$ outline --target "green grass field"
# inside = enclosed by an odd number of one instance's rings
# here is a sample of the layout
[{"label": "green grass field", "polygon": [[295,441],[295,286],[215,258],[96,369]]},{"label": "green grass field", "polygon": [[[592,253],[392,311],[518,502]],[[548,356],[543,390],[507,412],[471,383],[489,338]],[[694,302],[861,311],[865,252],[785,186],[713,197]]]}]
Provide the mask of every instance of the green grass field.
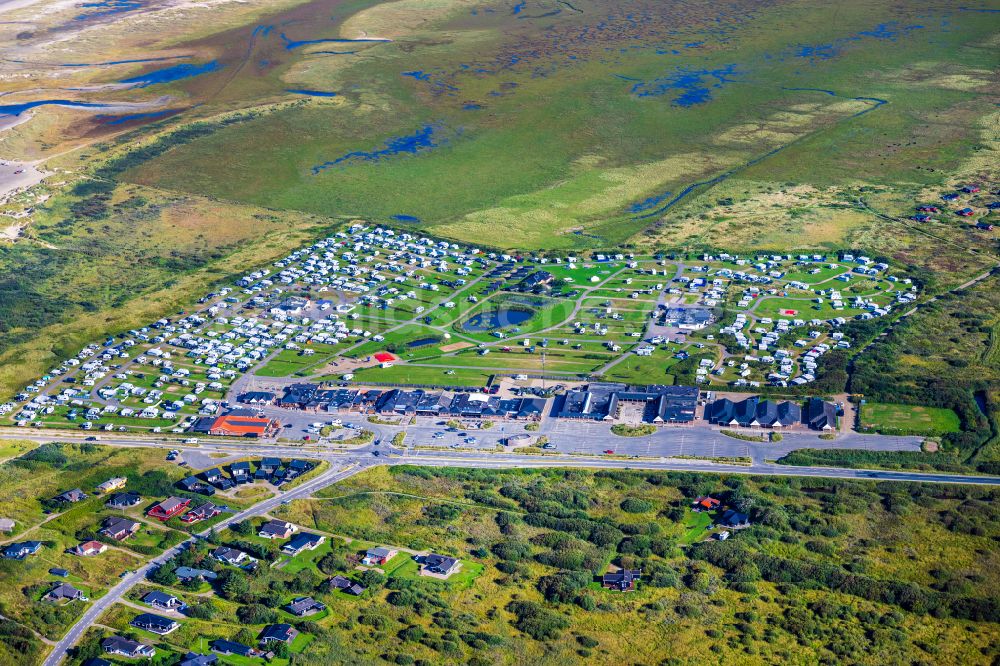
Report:
[{"label": "green grass field", "polygon": [[866,403],[861,408],[861,424],[876,431],[895,432],[908,432],[936,435],[959,431],[961,425],[959,417],[952,409],[925,406],[877,403]]}]

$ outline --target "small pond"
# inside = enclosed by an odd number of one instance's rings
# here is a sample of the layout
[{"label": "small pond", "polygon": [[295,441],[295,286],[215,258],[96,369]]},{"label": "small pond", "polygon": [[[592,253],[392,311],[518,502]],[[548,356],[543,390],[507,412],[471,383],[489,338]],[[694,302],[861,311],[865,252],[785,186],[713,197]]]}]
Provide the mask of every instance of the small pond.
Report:
[{"label": "small pond", "polygon": [[533,310],[507,307],[501,307],[497,309],[480,313],[472,317],[463,323],[463,327],[466,331],[475,332],[485,332],[506,327],[519,325],[529,320],[534,314]]},{"label": "small pond", "polygon": [[426,337],[411,341],[407,343],[407,347],[411,348],[415,348],[425,346],[432,345],[440,341],[440,339],[435,337]]}]

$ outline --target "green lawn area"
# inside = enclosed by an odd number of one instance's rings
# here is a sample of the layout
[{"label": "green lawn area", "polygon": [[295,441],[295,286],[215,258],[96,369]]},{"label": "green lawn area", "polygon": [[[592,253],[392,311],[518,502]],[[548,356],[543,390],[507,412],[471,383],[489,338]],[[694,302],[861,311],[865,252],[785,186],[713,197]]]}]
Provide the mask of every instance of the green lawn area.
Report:
[{"label": "green lawn area", "polygon": [[605,380],[637,384],[672,384],[674,380],[673,375],[669,373],[669,369],[680,361],[672,356],[674,352],[667,352],[657,349],[651,357],[640,357],[633,354],[609,369],[604,375]]},{"label": "green lawn area", "polygon": [[705,538],[708,526],[712,524],[712,518],[710,513],[706,512],[695,512],[688,509],[687,514],[682,524],[684,528],[684,532],[680,539],[680,543],[691,544],[701,541]]},{"label": "green lawn area", "polygon": [[935,407],[884,403],[865,403],[861,409],[861,425],[882,432],[907,432],[932,435],[956,432],[960,429],[960,419],[952,409]]},{"label": "green lawn area", "polygon": [[23,441],[7,440],[5,441],[0,441],[0,461],[2,461],[19,456],[37,447],[38,443],[30,441]]},{"label": "green lawn area", "polygon": [[393,571],[390,577],[394,578],[425,581],[444,585],[450,588],[466,589],[471,586],[473,582],[482,572],[484,568],[483,564],[462,559],[461,569],[446,580],[442,580],[433,577],[420,575],[418,563],[410,557],[407,561]]},{"label": "green lawn area", "polygon": [[355,382],[383,382],[417,384],[468,386],[485,386],[489,378],[493,373],[488,370],[453,369],[453,374],[447,374],[448,368],[423,367],[405,364],[397,364],[390,368],[383,369],[378,367],[359,370],[355,373]]},{"label": "green lawn area", "polygon": [[289,573],[296,573],[305,569],[314,569],[316,562],[332,550],[329,537],[319,546],[313,550],[307,550],[295,556],[287,558],[287,562],[281,567],[284,572]]}]

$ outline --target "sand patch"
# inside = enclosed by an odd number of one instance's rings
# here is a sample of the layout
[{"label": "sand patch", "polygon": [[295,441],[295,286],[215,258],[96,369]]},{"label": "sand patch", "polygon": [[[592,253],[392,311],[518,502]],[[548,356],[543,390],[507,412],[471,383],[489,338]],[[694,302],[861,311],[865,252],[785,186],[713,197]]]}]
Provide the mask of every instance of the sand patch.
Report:
[{"label": "sand patch", "polygon": [[457,342],[439,347],[440,351],[445,353],[457,351],[476,346],[472,343],[468,342]]}]

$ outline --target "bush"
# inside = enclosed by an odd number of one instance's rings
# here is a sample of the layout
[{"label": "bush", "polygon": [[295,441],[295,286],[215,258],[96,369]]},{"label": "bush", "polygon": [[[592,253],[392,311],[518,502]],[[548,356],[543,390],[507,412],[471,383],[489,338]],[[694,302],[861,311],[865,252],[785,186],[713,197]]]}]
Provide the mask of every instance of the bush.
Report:
[{"label": "bush", "polygon": [[621,502],[620,506],[623,511],[636,514],[641,513],[646,513],[652,511],[654,507],[652,503],[646,500],[630,497]]},{"label": "bush", "polygon": [[528,601],[514,601],[508,605],[507,609],[517,617],[513,625],[520,631],[539,641],[552,640],[557,639],[563,630],[569,626],[569,621],[561,615],[545,608],[539,603]]},{"label": "bush", "polygon": [[562,571],[555,574],[544,576],[539,580],[538,588],[547,601],[555,603],[566,603],[574,600],[582,589],[586,588],[592,580],[590,573],[582,571]]},{"label": "bush", "polygon": [[611,432],[616,435],[624,437],[642,437],[651,435],[657,432],[657,427],[649,424],[634,425],[636,426],[624,424],[616,424],[611,427]]},{"label": "bush", "polygon": [[249,625],[266,624],[274,623],[278,621],[278,613],[272,609],[260,604],[252,604],[238,607],[236,614],[241,623]]}]

